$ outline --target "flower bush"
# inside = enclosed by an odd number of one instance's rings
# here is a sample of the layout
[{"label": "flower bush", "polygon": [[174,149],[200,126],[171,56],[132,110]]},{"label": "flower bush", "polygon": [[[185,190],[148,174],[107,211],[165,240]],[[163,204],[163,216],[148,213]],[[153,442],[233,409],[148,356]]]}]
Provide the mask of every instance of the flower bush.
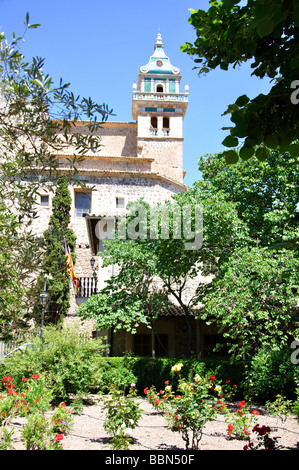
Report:
[{"label": "flower bush", "polygon": [[258,437],[258,442],[255,446],[251,441],[242,448],[245,450],[257,450],[263,447],[266,450],[275,450],[279,449],[278,442],[277,444],[278,439],[277,437],[271,438],[273,437],[270,437],[271,428],[269,426],[265,426],[265,425],[260,426],[257,424],[253,427],[252,431],[257,433]]},{"label": "flower bush", "polygon": [[255,410],[250,411],[247,406],[244,400],[243,400],[238,403],[238,408],[235,413],[227,412],[226,417],[226,421],[229,421],[227,432],[228,437],[232,439],[234,438],[242,440],[243,439],[249,439],[250,435],[250,432],[253,422],[255,422],[259,412]]},{"label": "flower bush", "polygon": [[12,424],[13,420],[16,416],[25,416],[27,420],[21,431],[21,437],[27,450],[55,450],[62,449],[62,438],[71,430],[72,424],[72,419],[71,410],[65,406],[65,403],[61,403],[58,408],[54,411],[53,416],[47,416],[51,409],[51,402],[52,394],[46,385],[44,377],[34,373],[29,378],[23,377],[22,382],[23,386],[17,391],[11,376],[6,376],[2,378],[2,386],[7,389],[0,396],[0,450],[13,449],[12,442],[12,438],[14,431]]},{"label": "flower bush", "polygon": [[284,423],[289,415],[290,415],[292,408],[292,402],[291,400],[287,400],[286,397],[282,396],[278,394],[274,402],[270,401],[266,402],[266,407],[269,413],[276,416]]},{"label": "flower bush", "polygon": [[[164,413],[171,430],[180,432],[185,443],[186,448],[198,449],[200,438],[201,440],[203,427],[207,422],[216,418],[218,412],[222,412],[226,409],[225,405],[221,398],[223,398],[223,387],[219,384],[215,384],[215,376],[211,375],[207,378],[201,376],[197,374],[189,381],[180,377],[178,384],[177,391],[174,391],[168,380],[164,382],[165,388],[158,393],[154,387],[144,389],[144,393],[152,405],[159,411]],[[171,373],[180,373],[183,366],[181,362],[171,368]]]},{"label": "flower bush", "polygon": [[134,382],[132,383],[129,390],[129,394],[125,395],[124,391],[113,385],[111,386],[110,395],[102,397],[103,403],[103,407],[106,412],[106,418],[104,424],[104,428],[111,437],[110,444],[117,450],[128,450],[132,440],[131,433],[137,425],[142,413],[138,403],[135,399],[137,394]]},{"label": "flower bush", "polygon": [[101,382],[101,369],[98,364],[99,355],[103,347],[100,339],[85,340],[82,336],[79,331],[69,327],[60,328],[52,326],[44,327],[43,340],[38,336],[32,339],[33,347],[17,352],[5,359],[5,361],[1,369],[3,375],[10,375],[14,377],[14,383],[18,389],[21,387],[23,377],[29,377],[39,371],[47,380],[48,387],[52,392],[52,398],[57,404],[63,401],[68,402],[73,395],[86,394],[98,390]]}]

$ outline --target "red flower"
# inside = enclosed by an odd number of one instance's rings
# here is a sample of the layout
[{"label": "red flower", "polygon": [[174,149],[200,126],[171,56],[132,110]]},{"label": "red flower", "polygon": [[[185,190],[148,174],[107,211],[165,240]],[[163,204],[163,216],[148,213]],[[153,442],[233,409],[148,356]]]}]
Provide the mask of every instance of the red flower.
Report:
[{"label": "red flower", "polygon": [[[159,403],[159,399],[156,399],[155,402],[156,405],[160,404]],[[161,401],[162,401],[162,400],[161,399]]]},{"label": "red flower", "polygon": [[65,407],[66,406],[65,402],[61,402],[59,405],[59,407]]},{"label": "red flower", "polygon": [[226,380],[227,385],[229,382],[230,384],[230,380]]},{"label": "red flower", "polygon": [[233,429],[233,427],[230,423],[228,426],[228,431],[230,431],[230,433]]},{"label": "red flower", "polygon": [[253,429],[252,429],[253,431],[258,433],[261,437],[262,436],[266,434],[271,431],[271,428],[268,426],[263,425],[263,426],[260,427],[259,425],[255,425]]},{"label": "red flower", "polygon": [[144,390],[144,394],[146,395],[147,394],[149,390],[148,391],[148,387],[147,386]]},{"label": "red flower", "polygon": [[2,382],[3,384],[8,382],[12,382],[12,377],[8,376],[6,376],[2,378]]},{"label": "red flower", "polygon": [[210,378],[211,381],[214,381],[215,377],[216,376],[211,375]]},{"label": "red flower", "polygon": [[238,406],[241,410],[242,408],[245,404],[245,403],[244,399],[243,401],[240,401],[238,405]]},{"label": "red flower", "polygon": [[253,410],[252,413],[254,415],[259,415],[260,414],[257,410]]},{"label": "red flower", "polygon": [[63,435],[61,434],[56,434],[55,438],[55,442],[58,442],[63,439]]},{"label": "red flower", "polygon": [[169,380],[168,380],[163,383],[166,385],[170,384],[169,383]]},{"label": "red flower", "polygon": [[39,375],[35,374],[33,374],[30,376],[34,379],[39,379]]},{"label": "red flower", "polygon": [[22,380],[23,382],[27,381],[26,377],[23,377]]}]

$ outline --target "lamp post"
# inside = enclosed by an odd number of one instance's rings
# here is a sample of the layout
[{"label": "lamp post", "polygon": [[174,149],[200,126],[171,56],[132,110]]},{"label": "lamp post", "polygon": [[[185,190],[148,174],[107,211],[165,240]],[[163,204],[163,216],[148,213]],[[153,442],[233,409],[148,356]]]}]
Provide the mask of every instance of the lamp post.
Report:
[{"label": "lamp post", "polygon": [[43,336],[44,316],[44,314],[45,308],[49,299],[49,295],[46,290],[47,286],[47,278],[45,278],[44,289],[39,295],[40,303],[42,308],[41,325],[41,330],[40,335],[42,339]]}]

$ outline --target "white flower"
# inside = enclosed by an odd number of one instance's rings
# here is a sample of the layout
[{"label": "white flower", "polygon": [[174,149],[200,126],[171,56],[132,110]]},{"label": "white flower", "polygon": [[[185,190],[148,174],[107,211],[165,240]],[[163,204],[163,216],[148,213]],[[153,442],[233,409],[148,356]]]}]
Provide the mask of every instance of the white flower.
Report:
[{"label": "white flower", "polygon": [[131,434],[132,433],[132,429],[130,428],[125,428],[124,431],[125,434]]},{"label": "white flower", "polygon": [[194,378],[195,382],[199,382],[201,379],[201,378],[197,373]]}]

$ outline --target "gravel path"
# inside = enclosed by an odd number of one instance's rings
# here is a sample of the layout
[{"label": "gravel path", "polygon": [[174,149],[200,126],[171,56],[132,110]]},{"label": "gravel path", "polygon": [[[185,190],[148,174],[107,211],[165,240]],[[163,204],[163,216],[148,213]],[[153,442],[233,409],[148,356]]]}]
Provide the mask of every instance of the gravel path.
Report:
[{"label": "gravel path", "polygon": [[[143,413],[138,426],[132,433],[133,442],[129,449],[140,451],[185,451],[185,444],[180,434],[170,430],[164,417],[145,399],[138,399]],[[93,397],[93,403],[83,408],[82,414],[74,416],[74,424],[72,432],[63,439],[63,450],[113,450],[109,442],[109,437],[103,427],[105,415],[102,409],[102,404],[98,401],[98,397]],[[227,423],[224,415],[218,414],[217,419],[205,425],[198,450],[242,450],[246,442],[234,439],[227,439]],[[277,417],[268,415],[263,408],[256,408],[261,412],[256,423],[270,426],[272,430],[271,437],[279,437],[278,443],[282,446],[282,450],[299,450],[299,425],[295,416],[288,417],[284,423]],[[13,439],[13,445],[16,450],[23,450],[24,446],[19,437],[21,427],[26,418],[17,418],[15,422],[15,433]]]},{"label": "gravel path", "polygon": [[[154,409],[152,405],[145,399],[140,399],[140,406],[143,411],[143,415],[139,422],[139,426],[132,432],[133,442],[130,448],[133,450],[185,450],[185,443],[179,433],[170,430],[164,417]],[[72,433],[64,439],[64,450],[111,450],[112,448],[109,444],[109,437],[103,427],[105,416],[101,409],[101,403],[96,403],[92,405],[84,408],[83,414],[75,417],[74,429]],[[227,422],[225,422],[224,415],[219,414],[215,421],[207,423],[204,428],[202,437],[199,448],[203,450],[242,450],[246,442],[234,439],[227,439]],[[261,425],[269,425],[273,431],[271,437],[280,436],[278,443],[286,450],[299,450],[299,424],[294,416],[290,417],[284,422],[277,418],[265,413],[262,408],[258,408],[260,412],[257,422]]]}]

